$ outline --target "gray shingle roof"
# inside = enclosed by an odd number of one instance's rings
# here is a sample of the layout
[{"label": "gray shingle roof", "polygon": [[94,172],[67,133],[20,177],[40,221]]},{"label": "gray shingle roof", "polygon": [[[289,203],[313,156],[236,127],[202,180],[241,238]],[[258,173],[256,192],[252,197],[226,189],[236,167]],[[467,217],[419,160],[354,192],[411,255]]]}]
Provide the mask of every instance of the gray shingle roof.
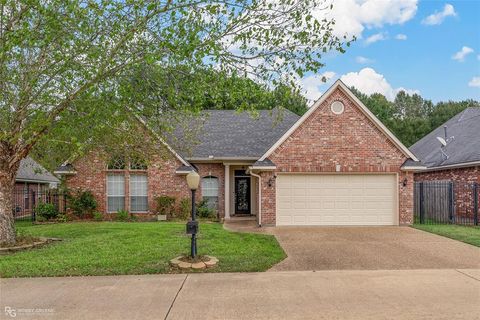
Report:
[{"label": "gray shingle roof", "polygon": [[187,146],[188,142],[184,138],[188,134],[182,129],[176,130],[175,135],[176,140],[185,143],[183,150],[178,144],[173,143],[172,147],[178,152],[188,159],[197,158],[208,158],[212,156],[216,158],[259,158],[301,117],[287,110],[277,111],[279,110],[258,110],[258,117],[253,117],[250,113],[244,112],[240,113],[233,110],[209,110],[203,112],[199,118],[196,118],[190,126],[190,130],[195,123],[198,130],[195,136],[196,143],[191,143],[190,147]]},{"label": "gray shingle roof", "polygon": [[[413,145],[410,149],[421,161],[426,167],[434,167],[459,164],[476,161],[480,161],[480,108],[474,107],[466,109],[449,120],[443,125],[439,127]],[[454,139],[449,142],[444,150],[448,156],[446,160],[442,155],[440,148],[441,144],[436,137],[445,137],[444,132],[444,126],[447,126],[447,138],[454,137]]]},{"label": "gray shingle roof", "polygon": [[16,179],[18,181],[32,181],[42,183],[58,183],[61,181],[49,172],[42,166],[31,158],[27,157],[21,161],[19,169],[17,172]]},{"label": "gray shingle roof", "polygon": [[271,160],[267,159],[266,159],[262,161],[257,160],[253,165],[253,166],[258,167],[266,167],[277,166]]}]

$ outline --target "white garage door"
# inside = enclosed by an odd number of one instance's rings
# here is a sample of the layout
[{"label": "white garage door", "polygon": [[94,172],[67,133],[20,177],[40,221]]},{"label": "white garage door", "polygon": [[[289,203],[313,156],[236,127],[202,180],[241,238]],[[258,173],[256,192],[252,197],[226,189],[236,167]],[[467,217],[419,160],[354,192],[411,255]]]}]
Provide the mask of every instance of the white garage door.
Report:
[{"label": "white garage door", "polygon": [[277,177],[276,203],[277,225],[397,225],[396,175],[375,174],[367,175],[360,174],[356,175],[338,174],[307,174],[303,175],[293,174],[284,174]]}]

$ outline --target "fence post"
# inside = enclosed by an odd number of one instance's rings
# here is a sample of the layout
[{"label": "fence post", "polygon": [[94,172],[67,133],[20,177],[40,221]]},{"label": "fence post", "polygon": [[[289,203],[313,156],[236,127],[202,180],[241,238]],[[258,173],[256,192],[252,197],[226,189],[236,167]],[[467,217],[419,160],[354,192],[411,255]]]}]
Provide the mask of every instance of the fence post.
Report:
[{"label": "fence post", "polygon": [[32,208],[31,206],[32,213],[31,215],[32,221],[33,224],[36,220],[36,198],[35,191],[32,190],[32,202],[31,200]]},{"label": "fence post", "polygon": [[478,226],[478,209],[479,211],[478,200],[479,196],[478,191],[478,183],[475,182],[473,185],[473,189],[474,211],[474,225]]},{"label": "fence post", "polygon": [[65,192],[62,192],[63,206],[63,214],[67,214],[67,196]]},{"label": "fence post", "polygon": [[420,198],[420,224],[424,224],[425,222],[425,215],[424,196],[424,182],[420,182],[419,186]]},{"label": "fence post", "polygon": [[453,223],[454,213],[454,193],[453,182],[450,181],[448,184],[449,203],[449,222]]}]

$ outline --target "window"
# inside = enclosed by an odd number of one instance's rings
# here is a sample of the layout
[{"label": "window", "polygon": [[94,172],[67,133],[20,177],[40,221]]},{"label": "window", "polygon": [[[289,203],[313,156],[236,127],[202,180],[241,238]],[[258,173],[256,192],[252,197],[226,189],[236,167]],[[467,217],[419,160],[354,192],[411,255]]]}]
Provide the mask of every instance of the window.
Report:
[{"label": "window", "polygon": [[111,170],[123,170],[126,168],[126,164],[125,159],[124,157],[113,157],[108,164],[108,169]]},{"label": "window", "polygon": [[130,162],[130,170],[147,170],[147,165],[145,161],[141,159],[137,158],[132,158]]},{"label": "window", "polygon": [[212,176],[208,176],[203,178],[201,184],[202,195],[203,199],[207,201],[208,207],[213,209],[214,207],[216,210],[218,203],[218,178]]},{"label": "window", "polygon": [[136,175],[132,174],[130,177],[130,183],[129,187],[130,195],[130,212],[148,212],[148,190],[147,175]]},{"label": "window", "polygon": [[107,174],[107,190],[108,212],[117,212],[125,209],[125,179],[124,175],[118,174]]}]

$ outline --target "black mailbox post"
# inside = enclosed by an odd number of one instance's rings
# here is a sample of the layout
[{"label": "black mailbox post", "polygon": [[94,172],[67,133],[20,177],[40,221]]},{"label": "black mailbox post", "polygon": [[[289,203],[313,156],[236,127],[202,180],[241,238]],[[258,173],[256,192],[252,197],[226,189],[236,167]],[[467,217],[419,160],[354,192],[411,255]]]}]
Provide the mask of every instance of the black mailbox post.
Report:
[{"label": "black mailbox post", "polygon": [[191,234],[191,258],[195,258],[197,254],[196,235],[198,232],[199,228],[198,221],[196,221],[196,217],[195,198],[195,190],[192,189],[192,215],[191,219],[193,220],[187,222],[186,226],[186,230],[187,234]]},{"label": "black mailbox post", "polygon": [[199,226],[198,221],[188,221],[186,225],[186,233],[190,235],[197,234]]}]

